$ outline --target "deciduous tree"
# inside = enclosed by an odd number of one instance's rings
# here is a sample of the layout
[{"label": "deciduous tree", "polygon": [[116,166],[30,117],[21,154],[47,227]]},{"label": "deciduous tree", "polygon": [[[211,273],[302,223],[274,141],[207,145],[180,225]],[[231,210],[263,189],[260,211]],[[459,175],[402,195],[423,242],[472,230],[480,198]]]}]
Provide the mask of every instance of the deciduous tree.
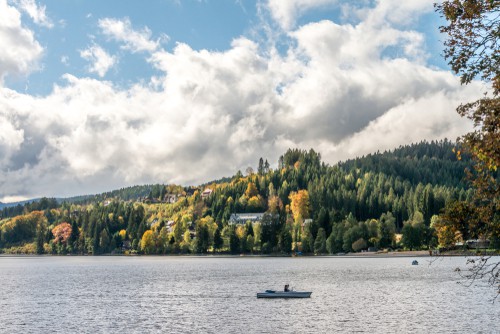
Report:
[{"label": "deciduous tree", "polygon": [[[468,84],[474,80],[479,79],[486,83],[487,89],[484,96],[475,101],[465,103],[456,108],[459,114],[468,118],[473,121],[474,131],[463,136],[460,141],[464,150],[472,156],[473,168],[468,175],[475,190],[472,208],[476,211],[477,221],[485,224],[483,229],[485,237],[498,238],[500,234],[500,180],[498,169],[500,165],[500,35],[500,0],[447,0],[435,5],[438,12],[447,20],[447,24],[439,28],[448,38],[445,42],[444,56],[449,62],[453,71],[460,76],[462,84]],[[471,274],[467,276],[472,279],[485,278],[497,289],[497,296],[500,295],[500,263],[490,258],[483,258],[478,266],[473,264]],[[461,151],[456,153],[460,157]]]},{"label": "deciduous tree", "polygon": [[72,230],[72,228],[70,224],[66,222],[64,222],[52,228],[52,233],[54,236],[54,243],[57,244],[62,244],[66,245],[70,237]]},{"label": "deciduous tree", "polygon": [[140,247],[142,251],[146,254],[152,254],[154,251],[154,245],[155,247],[153,236],[153,231],[149,230],[148,230],[143,233],[140,243]]},{"label": "deciduous tree", "polygon": [[290,208],[292,212],[294,219],[296,223],[298,222],[302,223],[303,219],[309,218],[309,194],[307,190],[299,190],[299,191],[291,193],[289,197],[290,201]]}]

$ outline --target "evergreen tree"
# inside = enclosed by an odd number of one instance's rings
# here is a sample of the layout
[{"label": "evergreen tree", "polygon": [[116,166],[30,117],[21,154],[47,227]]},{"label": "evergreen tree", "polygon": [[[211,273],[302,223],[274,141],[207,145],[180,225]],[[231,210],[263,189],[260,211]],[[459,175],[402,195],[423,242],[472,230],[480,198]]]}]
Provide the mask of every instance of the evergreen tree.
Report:
[{"label": "evergreen tree", "polygon": [[[37,224],[36,239],[36,253],[39,254],[43,254],[44,252],[44,245],[46,230],[45,225],[42,220]],[[0,232],[1,234],[1,230],[0,228]],[[1,236],[0,239],[1,241]]]},{"label": "evergreen tree", "polygon": [[246,234],[249,236],[254,236],[253,225],[251,222],[248,222],[246,225]]},{"label": "evergreen tree", "polygon": [[101,232],[99,238],[99,251],[102,253],[107,253],[109,250],[110,243],[110,239],[109,234],[106,228],[103,228]]},{"label": "evergreen tree", "polygon": [[196,231],[195,252],[198,253],[202,253],[204,254],[208,252],[209,244],[209,233],[208,229],[206,225],[201,223],[198,223],[196,227]]},{"label": "evergreen tree", "polygon": [[332,230],[332,232],[329,236],[326,241],[326,248],[329,254],[335,254],[337,250],[336,251],[335,242],[335,234]]},{"label": "evergreen tree", "polygon": [[100,254],[99,244],[100,240],[100,232],[101,232],[99,224],[96,223],[94,226],[93,237],[93,245],[92,249],[93,255],[97,255]]},{"label": "evergreen tree", "polygon": [[282,230],[280,234],[278,245],[281,252],[286,254],[290,254],[292,251],[292,236],[288,227],[286,225]]},{"label": "evergreen tree", "polygon": [[265,174],[269,173],[270,170],[270,166],[268,161],[267,160],[266,158],[264,165],[264,173],[267,173]]},{"label": "evergreen tree", "polygon": [[71,248],[73,253],[75,253],[79,251],[79,247],[78,243],[80,235],[79,229],[77,224],[76,221],[73,221],[72,225],[71,234],[68,241],[68,244]]},{"label": "evergreen tree", "polygon": [[240,249],[240,244],[239,239],[236,234],[235,228],[233,226],[229,231],[229,243],[230,253],[233,254],[238,254],[238,253]]},{"label": "evergreen tree", "polygon": [[322,228],[321,227],[318,231],[317,236],[314,243],[314,253],[318,254],[322,254],[326,253],[326,234],[324,229]]},{"label": "evergreen tree", "polygon": [[330,222],[329,212],[322,206],[318,214],[317,219],[317,224],[318,228],[323,228],[326,234],[326,235],[330,235],[331,233],[332,228]]},{"label": "evergreen tree", "polygon": [[219,227],[217,227],[214,234],[214,241],[213,245],[214,251],[217,251],[221,249],[223,245],[223,240],[221,236],[221,233]]},{"label": "evergreen tree", "polygon": [[145,216],[142,221],[140,223],[137,230],[137,238],[140,239],[142,238],[142,236],[148,229],[146,218]]},{"label": "evergreen tree", "polygon": [[246,250],[244,251],[248,252],[253,253],[254,247],[254,239],[253,235],[247,235],[246,240]]},{"label": "evergreen tree", "polygon": [[133,239],[137,238],[137,225],[136,227],[134,210],[133,207],[129,214],[128,221],[127,230],[127,234]]},{"label": "evergreen tree", "polygon": [[258,175],[263,175],[264,173],[264,164],[262,156],[259,160],[258,169]]}]

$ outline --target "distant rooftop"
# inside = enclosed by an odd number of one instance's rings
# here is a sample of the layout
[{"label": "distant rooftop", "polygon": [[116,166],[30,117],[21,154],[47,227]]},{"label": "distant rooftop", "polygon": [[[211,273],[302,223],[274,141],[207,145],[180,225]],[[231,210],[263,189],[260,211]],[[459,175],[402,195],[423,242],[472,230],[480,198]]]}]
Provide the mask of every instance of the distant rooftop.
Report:
[{"label": "distant rooftop", "polygon": [[231,214],[229,221],[230,224],[244,224],[248,221],[253,222],[260,222],[262,219],[265,213],[240,213],[236,214]]}]

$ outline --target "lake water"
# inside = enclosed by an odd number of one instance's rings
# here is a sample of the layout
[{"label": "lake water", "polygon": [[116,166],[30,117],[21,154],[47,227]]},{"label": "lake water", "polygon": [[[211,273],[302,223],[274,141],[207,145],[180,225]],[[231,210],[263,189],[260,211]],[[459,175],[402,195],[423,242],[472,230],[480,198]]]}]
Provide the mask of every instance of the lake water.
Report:
[{"label": "lake water", "polygon": [[[465,258],[443,258],[429,265],[430,258],[419,258],[420,266],[411,266],[412,258],[361,258],[317,257],[311,258],[202,257],[0,257],[0,333],[288,333],[500,333],[500,299],[492,304],[493,288],[484,286],[465,287],[456,283],[460,279],[453,269],[465,263]],[[297,290],[314,291],[310,299],[281,300],[257,299],[256,292],[268,289],[281,289],[286,282]]]}]

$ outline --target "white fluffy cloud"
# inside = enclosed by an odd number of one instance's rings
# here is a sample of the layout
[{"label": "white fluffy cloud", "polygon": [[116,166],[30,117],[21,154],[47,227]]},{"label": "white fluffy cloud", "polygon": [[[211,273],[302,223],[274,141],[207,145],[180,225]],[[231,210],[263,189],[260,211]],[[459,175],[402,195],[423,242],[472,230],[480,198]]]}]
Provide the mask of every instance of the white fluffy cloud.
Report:
[{"label": "white fluffy cloud", "polygon": [[19,7],[22,10],[28,14],[33,20],[37,24],[48,28],[52,28],[53,24],[49,17],[47,17],[46,12],[46,6],[40,6],[33,0],[15,0],[15,2]]},{"label": "white fluffy cloud", "polygon": [[351,18],[355,17],[364,21],[378,22],[383,24],[390,23],[401,25],[406,25],[414,21],[421,13],[431,11],[434,0],[375,0],[373,8],[366,7],[371,3],[370,1],[352,2],[342,2],[338,0],[267,0],[266,6],[274,20],[287,32],[295,27],[297,19],[309,11],[315,9],[327,6],[341,5],[342,11],[346,18]]},{"label": "white fluffy cloud", "polygon": [[37,68],[37,62],[42,54],[43,50],[39,43],[34,38],[33,32],[22,25],[20,12],[14,7],[8,5],[6,0],[0,0],[0,43],[1,47],[0,56],[0,87],[6,75],[14,76],[18,76],[27,74]]},{"label": "white fluffy cloud", "polygon": [[110,69],[116,64],[117,60],[116,56],[112,56],[107,53],[103,48],[98,45],[93,45],[88,48],[84,50],[80,51],[80,56],[91,63],[88,68],[89,72],[98,74],[100,77],[104,77],[108,71]]},{"label": "white fluffy cloud", "polygon": [[338,2],[338,0],[289,0],[285,1],[281,0],[268,0],[267,5],[270,11],[272,16],[280,25],[283,29],[288,30],[292,28],[295,24],[296,18],[308,10],[322,6],[334,4]]},{"label": "white fluffy cloud", "polygon": [[[223,52],[192,49],[189,45],[180,43],[171,51],[163,50],[159,44],[151,40],[151,32],[146,28],[141,31],[132,30],[130,22],[107,19],[99,20],[101,29],[109,36],[123,43],[131,52],[148,51],[148,62],[162,73],[149,81],[123,90],[106,81],[65,75],[66,84],[55,87],[49,96],[39,97],[18,93],[6,88],[0,88],[0,198],[8,196],[63,196],[98,192],[137,183],[168,182],[195,184],[235,173],[255,164],[261,156],[272,162],[289,147],[314,148],[330,163],[379,150],[389,149],[424,139],[455,138],[469,129],[470,125],[454,113],[454,106],[479,94],[480,88],[475,85],[464,87],[450,73],[426,66],[423,34],[400,27],[400,22],[377,21],[375,13],[385,12],[383,0],[375,7],[357,14],[361,18],[358,23],[342,24],[329,21],[313,22],[286,33],[293,43],[284,56],[273,50],[261,51],[262,45],[245,37],[236,38],[229,49]],[[401,5],[401,11],[425,12],[429,7]],[[96,52],[89,50],[81,56],[97,60]],[[109,66],[95,67],[97,74],[105,73]]]},{"label": "white fluffy cloud", "polygon": [[131,51],[132,52],[139,52],[143,51],[152,52],[158,48],[160,44],[160,40],[154,41],[151,38],[152,33],[150,29],[146,27],[139,31],[133,29],[130,20],[126,18],[122,20],[109,18],[99,20],[99,26],[104,34],[119,42],[123,42],[124,44],[123,48]]}]

